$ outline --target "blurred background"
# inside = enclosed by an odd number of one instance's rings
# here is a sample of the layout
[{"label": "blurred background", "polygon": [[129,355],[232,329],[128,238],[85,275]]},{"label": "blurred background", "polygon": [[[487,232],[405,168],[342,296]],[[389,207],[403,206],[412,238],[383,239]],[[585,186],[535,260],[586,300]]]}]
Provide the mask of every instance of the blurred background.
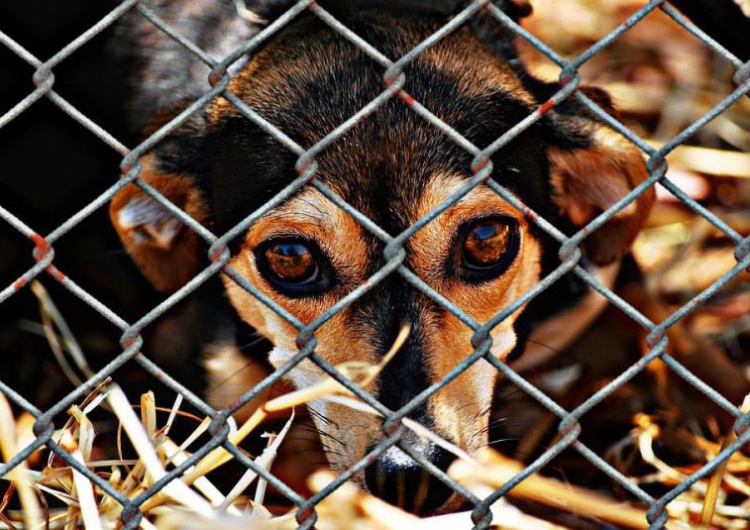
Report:
[{"label": "blurred background", "polygon": [[[661,147],[708,112],[736,89],[733,79],[735,68],[664,13],[657,9],[627,31],[624,36],[586,62],[580,70],[583,81],[604,88],[610,93],[628,128],[654,147]],[[657,189],[658,201],[646,229],[636,241],[634,255],[644,274],[656,321],[661,321],[716,281],[736,264],[734,241],[659,185]],[[744,237],[750,233],[750,99],[744,96],[668,154],[669,169],[665,177]],[[526,21],[526,28],[569,60],[582,53],[646,3],[638,0],[534,0],[534,15]],[[699,343],[705,339],[720,346],[747,376],[748,330],[750,323],[750,286],[746,272],[737,277],[707,304],[697,309],[682,322],[684,332]],[[560,70],[532,47],[524,43],[522,47],[527,62],[539,77],[556,80]],[[730,25],[718,29],[708,21],[708,31],[746,61],[749,43],[734,43]]]}]

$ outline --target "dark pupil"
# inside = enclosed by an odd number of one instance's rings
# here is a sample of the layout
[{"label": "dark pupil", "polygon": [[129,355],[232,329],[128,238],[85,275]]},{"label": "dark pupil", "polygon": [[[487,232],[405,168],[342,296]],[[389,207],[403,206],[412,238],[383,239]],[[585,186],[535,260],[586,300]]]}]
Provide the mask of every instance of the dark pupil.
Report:
[{"label": "dark pupil", "polygon": [[313,257],[308,248],[301,244],[295,243],[280,243],[270,247],[265,251],[265,256],[272,271],[282,280],[293,283],[302,283],[314,277],[317,271],[317,266]]},{"label": "dark pupil", "polygon": [[491,267],[500,261],[507,251],[509,236],[510,226],[496,222],[487,222],[476,225],[469,233],[464,245],[464,258],[467,264],[477,267]]}]

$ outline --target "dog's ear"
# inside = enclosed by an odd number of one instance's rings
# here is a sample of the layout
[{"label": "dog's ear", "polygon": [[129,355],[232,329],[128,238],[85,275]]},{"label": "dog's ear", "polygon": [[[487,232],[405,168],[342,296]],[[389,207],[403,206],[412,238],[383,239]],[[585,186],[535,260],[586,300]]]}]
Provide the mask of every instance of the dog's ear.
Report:
[{"label": "dog's ear", "polygon": [[[117,233],[131,257],[155,288],[163,292],[172,292],[183,286],[206,264],[205,246],[197,234],[167,210],[156,200],[134,184],[129,184],[115,195],[110,204],[110,218]],[[183,175],[160,172],[154,154],[140,159],[142,167],[139,178],[162,194],[170,201],[198,222],[202,223],[208,218],[208,207],[193,177]]]},{"label": "dog's ear", "polygon": [[[584,226],[627,194],[646,179],[648,174],[642,153],[628,140],[595,117],[576,101],[567,101],[550,115],[553,131],[552,140],[548,151],[551,181],[555,194],[554,200],[563,215],[579,228]],[[628,252],[632,243],[645,221],[655,198],[655,193],[652,187],[586,238],[583,245],[588,259],[598,265],[611,263]],[[615,116],[615,111],[607,94],[599,89],[587,87],[580,90],[609,113]]]}]

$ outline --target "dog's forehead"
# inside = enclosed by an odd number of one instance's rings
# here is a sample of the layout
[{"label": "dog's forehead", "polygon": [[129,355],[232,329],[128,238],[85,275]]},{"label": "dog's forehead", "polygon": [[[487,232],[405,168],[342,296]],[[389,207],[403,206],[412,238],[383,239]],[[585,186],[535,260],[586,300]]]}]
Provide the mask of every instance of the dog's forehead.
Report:
[{"label": "dog's forehead", "polygon": [[[346,201],[389,231],[400,231],[413,222],[415,209],[433,176],[451,174],[470,178],[474,155],[395,96],[375,104],[371,103],[387,92],[386,68],[332,29],[313,17],[297,22],[263,48],[232,81],[229,90],[304,149],[314,146],[367,106],[372,110],[316,154],[317,178],[337,191]],[[464,26],[420,54],[403,69],[403,89],[422,106],[481,150],[530,113],[534,100],[509,64]],[[297,156],[253,125],[232,103],[219,98],[209,110],[209,122],[230,131],[231,140],[216,143],[226,150],[214,180],[217,217],[240,209],[249,214],[242,198],[260,197],[277,190],[297,177],[294,166]],[[350,21],[356,32],[394,61],[403,56],[440,27],[440,21],[384,18],[374,13]],[[500,169],[510,189],[527,188],[531,195],[546,187],[536,182],[544,172],[539,142],[527,134],[515,142],[512,154]]]}]

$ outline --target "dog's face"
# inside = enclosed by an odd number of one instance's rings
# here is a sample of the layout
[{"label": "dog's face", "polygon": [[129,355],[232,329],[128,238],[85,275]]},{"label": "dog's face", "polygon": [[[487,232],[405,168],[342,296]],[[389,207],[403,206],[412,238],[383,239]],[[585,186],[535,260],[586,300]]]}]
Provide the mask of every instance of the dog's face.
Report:
[{"label": "dog's face", "polygon": [[[393,237],[445,203],[472,177],[472,155],[409,108],[409,102],[393,97],[316,155],[317,180]],[[254,222],[235,243],[230,265],[252,285],[307,326],[384,267],[384,242],[310,184]],[[558,251],[528,217],[483,184],[470,191],[405,241],[403,266],[480,325],[487,322],[539,282],[550,256]],[[303,16],[257,52],[231,81],[231,92],[303,147],[311,147],[385,91],[383,68],[352,44],[312,16]],[[492,156],[493,178],[535,212],[570,231],[582,226],[645,179],[642,157],[624,139],[567,102]],[[200,221],[208,222],[218,234],[237,224],[297,177],[295,155],[249,120],[231,103],[219,96],[206,108],[200,127],[143,159],[141,177]],[[407,341],[368,390],[385,406],[396,411],[442,379],[473,352],[473,330],[440,303],[414,287],[396,271],[325,322],[316,333],[318,355],[333,365],[354,360],[378,364],[404,324],[410,329]],[[466,26],[419,55],[406,69],[404,91],[479,148],[484,148],[540,106],[558,87],[527,78]],[[200,267],[196,238],[135,187],[125,188],[111,207],[114,223],[132,255],[156,286],[169,292],[184,283]],[[422,402],[408,415],[469,453],[487,443],[488,418],[498,371],[482,359]],[[392,447],[359,477],[373,492],[415,511],[430,512],[451,507],[451,493],[400,450]],[[318,401],[311,405],[331,466],[343,470],[361,459],[382,437],[382,419]],[[353,30],[390,58],[399,58],[439,28],[441,21],[424,18],[401,19],[370,11],[346,22]],[[241,318],[274,343],[269,362],[280,368],[297,354],[297,330],[231,279],[225,278],[226,293]],[[586,240],[587,259],[602,265],[625,254],[651,203],[651,194],[646,194]],[[493,328],[490,355],[503,359],[519,345],[515,325],[523,307]],[[409,434],[403,440],[443,470],[451,460],[445,450]],[[308,386],[325,375],[312,361],[304,360],[288,377],[297,387]],[[191,164],[175,162],[182,148],[200,152],[187,154]],[[600,91],[589,91],[606,108],[610,104]]]}]

